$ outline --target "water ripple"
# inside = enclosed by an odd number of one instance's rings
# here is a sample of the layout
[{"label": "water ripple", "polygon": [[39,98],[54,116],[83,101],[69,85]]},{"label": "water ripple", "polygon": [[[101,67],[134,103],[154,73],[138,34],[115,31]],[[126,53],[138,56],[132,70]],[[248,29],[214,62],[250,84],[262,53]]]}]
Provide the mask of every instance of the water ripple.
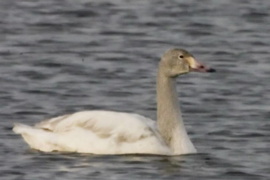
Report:
[{"label": "water ripple", "polygon": [[[1,112],[0,167],[1,177],[7,180],[16,179],[128,179],[246,179],[269,179],[269,128],[269,97],[270,84],[268,79],[269,69],[269,14],[270,2],[265,0],[259,2],[242,0],[234,1],[160,1],[127,1],[123,0],[105,1],[52,1],[5,0],[0,2],[1,25],[0,29],[1,37],[0,52]],[[135,112],[155,119],[155,81],[156,69],[159,58],[165,50],[174,46],[186,48],[200,60],[217,68],[215,75],[199,74],[192,74],[185,76],[178,81],[184,119],[190,135],[200,154],[173,157],[128,155],[124,156],[100,156],[87,154],[53,153],[43,153],[31,150],[27,146],[20,138],[11,131],[13,122],[33,124],[53,116],[88,109],[107,109],[120,111]]]}]

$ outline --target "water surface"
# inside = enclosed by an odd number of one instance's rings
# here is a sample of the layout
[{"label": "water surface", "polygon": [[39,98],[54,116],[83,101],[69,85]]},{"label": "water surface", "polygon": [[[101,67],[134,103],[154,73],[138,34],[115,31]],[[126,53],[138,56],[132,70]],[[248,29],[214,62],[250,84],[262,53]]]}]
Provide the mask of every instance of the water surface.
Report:
[{"label": "water surface", "polygon": [[[269,131],[270,127],[269,118],[270,83],[269,78],[270,68],[269,59],[270,1],[225,0],[215,1],[211,0],[199,1],[163,1],[159,0],[149,1],[109,0],[93,1],[79,0],[75,1],[67,0],[36,0],[2,0],[0,4],[0,71],[1,75],[0,100],[1,104],[0,111],[0,173],[3,180],[53,179],[57,180],[78,179],[209,179],[244,179],[270,179]],[[199,154],[173,157],[155,156],[100,156],[85,154],[42,153],[30,150],[20,137],[11,132],[13,122],[33,124],[50,117],[82,110],[104,109],[138,113],[155,119],[155,78],[157,64],[162,53],[170,47],[179,47],[187,49],[203,62],[217,68],[218,72],[214,74],[189,74],[178,79],[179,95],[185,123],[191,138],[198,150]]]}]

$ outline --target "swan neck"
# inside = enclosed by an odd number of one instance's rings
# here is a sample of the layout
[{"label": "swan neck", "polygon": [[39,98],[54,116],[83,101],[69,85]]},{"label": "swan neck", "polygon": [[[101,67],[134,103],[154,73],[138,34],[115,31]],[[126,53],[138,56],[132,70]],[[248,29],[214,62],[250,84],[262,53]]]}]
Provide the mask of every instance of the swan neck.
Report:
[{"label": "swan neck", "polygon": [[177,93],[176,91],[175,78],[171,78],[166,76],[159,70],[158,74],[157,85],[157,112],[158,126],[160,131],[164,137],[166,142],[168,143],[171,137],[170,133],[172,129],[176,126],[178,126],[182,127],[183,125],[183,121],[181,117],[180,106],[179,106]]},{"label": "swan neck", "polygon": [[163,69],[163,66],[159,65],[159,68],[157,78],[157,123],[159,131],[162,137],[166,144],[170,147],[174,154],[190,153],[190,151],[194,152],[196,151],[188,136],[183,122],[177,95],[175,78],[168,77]]}]

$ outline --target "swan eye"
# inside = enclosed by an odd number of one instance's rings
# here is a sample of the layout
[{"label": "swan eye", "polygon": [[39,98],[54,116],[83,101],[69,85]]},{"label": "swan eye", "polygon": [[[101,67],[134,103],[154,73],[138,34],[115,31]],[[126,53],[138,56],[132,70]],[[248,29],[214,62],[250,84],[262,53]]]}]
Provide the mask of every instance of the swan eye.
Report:
[{"label": "swan eye", "polygon": [[181,59],[185,57],[182,55],[180,55],[179,58],[181,58]]}]

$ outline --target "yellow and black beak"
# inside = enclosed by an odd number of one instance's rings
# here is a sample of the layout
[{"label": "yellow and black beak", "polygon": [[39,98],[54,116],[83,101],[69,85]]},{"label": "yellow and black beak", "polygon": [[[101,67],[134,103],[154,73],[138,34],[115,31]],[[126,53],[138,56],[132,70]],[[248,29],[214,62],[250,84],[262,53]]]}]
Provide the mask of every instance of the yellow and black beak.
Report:
[{"label": "yellow and black beak", "polygon": [[207,67],[204,65],[198,62],[194,57],[190,56],[191,57],[187,57],[186,59],[189,64],[192,71],[199,72],[216,72],[216,70],[212,68],[208,67]]}]

